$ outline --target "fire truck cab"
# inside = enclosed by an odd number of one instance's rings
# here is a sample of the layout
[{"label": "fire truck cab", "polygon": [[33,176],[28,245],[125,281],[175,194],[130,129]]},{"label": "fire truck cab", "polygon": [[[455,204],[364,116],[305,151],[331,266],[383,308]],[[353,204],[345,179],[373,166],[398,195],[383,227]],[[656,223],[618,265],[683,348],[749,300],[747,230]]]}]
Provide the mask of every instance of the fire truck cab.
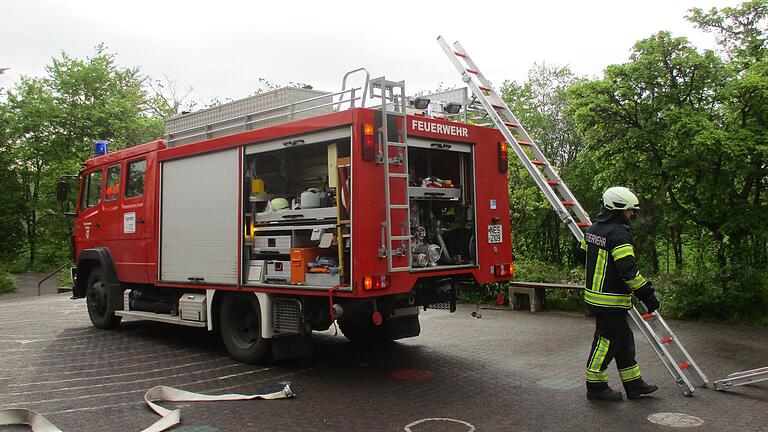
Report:
[{"label": "fire truck cab", "polygon": [[[419,335],[419,309],[442,308],[454,312],[459,287],[510,280],[513,272],[510,236],[506,146],[498,130],[437,118],[411,106],[402,83],[369,78],[366,71],[364,85],[332,94],[308,89],[286,88],[167,120],[165,139],[90,158],[82,171],[74,229],[77,269],[73,291],[76,298],[85,297],[90,318],[97,328],[115,328],[124,316],[218,330],[230,355],[249,364],[263,360],[268,354],[280,359],[309,353],[312,330],[326,330],[336,320],[345,336],[355,342],[377,343]],[[366,98],[380,100],[376,107],[366,107]]]}]

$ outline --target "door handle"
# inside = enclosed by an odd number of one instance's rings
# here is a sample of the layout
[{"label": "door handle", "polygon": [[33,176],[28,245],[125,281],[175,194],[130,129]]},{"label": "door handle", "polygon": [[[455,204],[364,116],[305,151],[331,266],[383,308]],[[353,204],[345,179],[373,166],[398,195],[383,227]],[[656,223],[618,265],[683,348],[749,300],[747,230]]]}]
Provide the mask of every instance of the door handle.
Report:
[{"label": "door handle", "polygon": [[144,219],[138,219],[137,222],[139,224],[143,224],[145,223]]},{"label": "door handle", "polygon": [[100,228],[100,224],[99,223],[95,223],[93,224],[94,228]]}]

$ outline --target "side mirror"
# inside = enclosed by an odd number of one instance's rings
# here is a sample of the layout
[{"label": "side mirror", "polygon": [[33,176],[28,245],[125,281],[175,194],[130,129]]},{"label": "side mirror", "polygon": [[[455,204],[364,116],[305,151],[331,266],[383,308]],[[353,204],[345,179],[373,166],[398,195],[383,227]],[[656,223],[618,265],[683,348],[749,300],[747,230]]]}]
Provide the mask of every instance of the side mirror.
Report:
[{"label": "side mirror", "polygon": [[63,205],[67,200],[70,189],[70,184],[66,181],[62,180],[57,183],[56,192],[57,196],[57,200]]}]

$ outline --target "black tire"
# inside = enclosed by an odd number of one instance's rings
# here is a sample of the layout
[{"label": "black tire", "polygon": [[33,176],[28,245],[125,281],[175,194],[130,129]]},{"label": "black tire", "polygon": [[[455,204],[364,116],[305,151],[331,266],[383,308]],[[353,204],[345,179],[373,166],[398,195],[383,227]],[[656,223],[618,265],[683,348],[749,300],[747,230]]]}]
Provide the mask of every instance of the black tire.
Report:
[{"label": "black tire", "polygon": [[218,324],[222,340],[229,354],[236,360],[244,363],[255,364],[263,360],[268,356],[269,340],[262,337],[261,330],[261,317],[259,301],[254,294],[228,294],[223,297],[220,306]]},{"label": "black tire", "polygon": [[115,329],[123,318],[115,315],[115,311],[112,306],[111,296],[120,294],[120,290],[111,289],[107,286],[103,271],[98,267],[91,270],[87,281],[86,302],[89,316],[92,323],[95,327],[103,329]]}]

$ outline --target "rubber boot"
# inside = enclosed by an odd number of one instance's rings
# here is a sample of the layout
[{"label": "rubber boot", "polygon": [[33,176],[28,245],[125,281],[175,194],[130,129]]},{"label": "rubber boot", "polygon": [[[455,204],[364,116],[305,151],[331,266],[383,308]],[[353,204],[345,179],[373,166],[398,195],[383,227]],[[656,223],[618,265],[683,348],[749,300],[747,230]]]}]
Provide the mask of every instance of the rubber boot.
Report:
[{"label": "rubber boot", "polygon": [[606,385],[605,387],[600,390],[588,390],[587,395],[587,399],[592,400],[619,401],[623,401],[623,397],[622,393],[613,389]]},{"label": "rubber boot", "polygon": [[638,379],[626,382],[624,384],[625,389],[628,399],[636,399],[641,398],[642,395],[650,394],[656,391],[659,388],[655,385],[644,382],[642,378],[638,378]]}]

